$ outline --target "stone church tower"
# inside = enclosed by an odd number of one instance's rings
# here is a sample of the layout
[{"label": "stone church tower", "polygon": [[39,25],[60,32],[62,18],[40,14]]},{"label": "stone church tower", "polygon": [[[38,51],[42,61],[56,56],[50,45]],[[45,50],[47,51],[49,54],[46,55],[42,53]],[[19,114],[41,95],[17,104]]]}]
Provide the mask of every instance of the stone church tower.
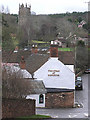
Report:
[{"label": "stone church tower", "polygon": [[19,3],[19,10],[18,23],[20,26],[26,24],[24,23],[30,22],[31,10],[31,5],[30,5],[27,6],[27,3],[25,7],[24,4],[20,5]]},{"label": "stone church tower", "polygon": [[[25,39],[24,43],[27,43],[29,45],[31,42],[31,5],[27,5],[26,3],[26,5],[22,4],[21,6],[19,3],[19,7],[18,20],[18,26],[19,30],[22,30],[23,29],[24,34],[24,38],[22,39]],[[22,41],[22,43],[23,43],[23,42]]]}]

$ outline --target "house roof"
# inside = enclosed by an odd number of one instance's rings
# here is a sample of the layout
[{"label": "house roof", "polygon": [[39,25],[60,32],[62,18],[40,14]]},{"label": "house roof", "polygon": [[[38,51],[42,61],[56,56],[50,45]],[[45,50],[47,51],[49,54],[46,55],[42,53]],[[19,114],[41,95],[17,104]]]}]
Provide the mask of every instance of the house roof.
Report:
[{"label": "house roof", "polygon": [[[34,54],[29,56],[28,57],[26,60],[26,69],[31,73],[35,72],[35,71],[41,67],[44,63],[48,61],[48,58],[51,56],[47,54]],[[59,53],[59,57],[58,57],[60,61],[67,65],[73,65],[74,63],[74,55],[72,51],[67,52],[65,51],[60,51]]]},{"label": "house roof", "polygon": [[[21,55],[22,57],[23,55],[26,62],[26,70],[32,74],[34,72],[38,69],[46,62],[47,62],[47,61],[50,56],[49,54],[31,54],[31,52],[29,51],[19,51],[16,53],[11,52],[13,53],[8,52],[10,53],[3,52],[2,56],[2,60],[3,62],[12,63],[20,63],[21,59]],[[58,57],[60,61],[67,65],[73,65],[74,63],[74,55],[72,51],[59,51],[58,53]]]},{"label": "house roof", "polygon": [[69,65],[70,64],[74,64],[75,62],[75,56],[73,52],[74,51],[60,51],[58,52],[59,60],[65,64]]},{"label": "house roof", "polygon": [[2,62],[5,63],[20,63],[21,59],[21,56],[24,56],[25,60],[31,53],[32,52],[28,51],[19,50],[19,51],[15,53],[12,51],[2,51]]},{"label": "house roof", "polygon": [[27,72],[28,70],[31,74],[32,73],[34,72],[38,69],[47,61],[49,56],[46,54],[32,54],[29,56],[28,57],[26,60],[26,66]]},{"label": "house roof", "polygon": [[26,79],[24,80],[28,80],[29,90],[30,94],[44,94],[48,91],[45,89],[44,83],[43,85],[43,81],[39,80],[34,80]]},{"label": "house roof", "polygon": [[[11,63],[2,63],[3,68],[6,67],[4,68],[8,71],[6,72],[16,73],[16,75],[18,75],[23,78],[32,78],[31,74],[25,69],[22,69],[19,67],[19,64]],[[17,67],[14,65],[18,65]]]}]

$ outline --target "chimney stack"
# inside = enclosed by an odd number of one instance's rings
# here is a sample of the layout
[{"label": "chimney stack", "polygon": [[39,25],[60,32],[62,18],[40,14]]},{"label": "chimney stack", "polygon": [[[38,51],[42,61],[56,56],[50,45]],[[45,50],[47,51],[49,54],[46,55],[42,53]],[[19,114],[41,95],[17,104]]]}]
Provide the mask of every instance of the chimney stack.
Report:
[{"label": "chimney stack", "polygon": [[24,61],[24,56],[21,56],[20,67],[21,69],[25,69],[26,68],[25,59]]},{"label": "chimney stack", "polygon": [[38,53],[37,45],[32,45],[32,53]]},{"label": "chimney stack", "polygon": [[50,57],[58,57],[58,43],[54,41],[51,41],[50,50]]}]

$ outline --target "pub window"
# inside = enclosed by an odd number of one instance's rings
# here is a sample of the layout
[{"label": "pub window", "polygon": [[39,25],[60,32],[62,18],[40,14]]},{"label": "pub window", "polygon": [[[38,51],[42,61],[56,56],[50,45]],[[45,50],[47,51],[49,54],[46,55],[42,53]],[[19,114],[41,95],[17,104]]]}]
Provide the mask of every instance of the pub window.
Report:
[{"label": "pub window", "polygon": [[45,95],[41,94],[39,96],[39,103],[44,103],[44,96]]}]

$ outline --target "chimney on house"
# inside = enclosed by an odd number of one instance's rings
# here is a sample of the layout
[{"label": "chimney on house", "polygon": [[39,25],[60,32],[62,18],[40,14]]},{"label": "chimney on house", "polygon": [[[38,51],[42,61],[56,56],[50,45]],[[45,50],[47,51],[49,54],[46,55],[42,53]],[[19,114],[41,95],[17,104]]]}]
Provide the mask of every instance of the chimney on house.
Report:
[{"label": "chimney on house", "polygon": [[26,68],[25,59],[24,61],[24,56],[21,56],[20,67],[21,69],[25,69]]},{"label": "chimney on house", "polygon": [[51,41],[50,50],[50,57],[58,57],[58,43],[54,41]]},{"label": "chimney on house", "polygon": [[32,45],[32,53],[38,53],[37,45]]}]

